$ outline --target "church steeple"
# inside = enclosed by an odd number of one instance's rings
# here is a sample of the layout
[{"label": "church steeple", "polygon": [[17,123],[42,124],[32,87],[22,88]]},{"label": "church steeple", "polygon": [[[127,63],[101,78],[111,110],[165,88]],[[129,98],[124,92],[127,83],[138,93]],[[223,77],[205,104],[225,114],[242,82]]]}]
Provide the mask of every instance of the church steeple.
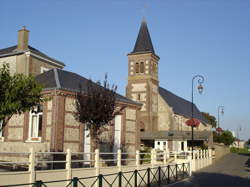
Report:
[{"label": "church steeple", "polygon": [[133,50],[131,53],[131,54],[138,53],[145,53],[150,52],[154,54],[155,53],[154,50],[150,35],[148,30],[146,21],[144,19],[141,24],[138,36]]},{"label": "church steeple", "polygon": [[128,81],[126,93],[126,96],[143,104],[139,114],[140,118],[141,131],[153,131],[157,130],[158,126],[158,83],[159,85],[158,76],[158,62],[160,58],[156,55],[153,46],[150,35],[148,30],[146,21],[143,20],[141,24],[138,36],[133,50],[128,56]]}]

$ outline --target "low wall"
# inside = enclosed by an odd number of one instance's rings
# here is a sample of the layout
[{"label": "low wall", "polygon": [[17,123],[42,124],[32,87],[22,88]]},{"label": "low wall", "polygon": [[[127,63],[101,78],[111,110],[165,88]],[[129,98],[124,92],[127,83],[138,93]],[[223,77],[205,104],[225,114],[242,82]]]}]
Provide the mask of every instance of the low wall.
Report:
[{"label": "low wall", "polygon": [[215,161],[221,158],[227,154],[230,153],[230,149],[229,147],[224,145],[218,144],[215,143],[213,146],[214,148],[214,153],[215,151],[214,156]]}]

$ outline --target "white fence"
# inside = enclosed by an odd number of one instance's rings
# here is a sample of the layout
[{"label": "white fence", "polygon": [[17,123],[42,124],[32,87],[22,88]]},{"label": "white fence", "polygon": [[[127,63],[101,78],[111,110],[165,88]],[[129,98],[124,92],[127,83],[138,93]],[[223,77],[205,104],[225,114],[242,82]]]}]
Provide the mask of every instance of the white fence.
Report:
[{"label": "white fence", "polygon": [[[24,183],[32,183],[38,180],[46,181],[70,179],[74,177],[83,177],[97,176],[100,174],[116,173],[115,172],[144,169],[149,167],[164,166],[171,164],[189,163],[190,167],[189,176],[194,171],[204,168],[212,163],[212,157],[211,150],[204,150],[194,151],[193,155],[193,159],[190,151],[188,152],[170,152],[166,151],[162,152],[152,149],[150,153],[141,152],[137,151],[132,153],[124,153],[119,150],[115,153],[101,153],[98,149],[93,153],[75,153],[68,149],[67,152],[36,152],[31,148],[29,153],[5,153],[1,152],[0,155],[11,155],[9,154],[23,155],[27,157],[27,161],[17,162],[0,162],[0,166],[9,165],[22,166],[23,168],[27,168],[27,171],[19,171],[5,172],[7,171],[0,172],[0,185],[7,185],[15,183],[17,184]],[[55,160],[52,155],[62,155],[63,159]],[[60,169],[54,169],[50,166],[61,164]],[[88,155],[91,155],[89,160],[81,159],[76,158],[85,158],[84,155]],[[74,163],[77,163],[82,167],[78,168],[74,168]],[[43,166],[47,167],[45,170],[41,170]],[[52,168],[48,171],[48,165]]]}]

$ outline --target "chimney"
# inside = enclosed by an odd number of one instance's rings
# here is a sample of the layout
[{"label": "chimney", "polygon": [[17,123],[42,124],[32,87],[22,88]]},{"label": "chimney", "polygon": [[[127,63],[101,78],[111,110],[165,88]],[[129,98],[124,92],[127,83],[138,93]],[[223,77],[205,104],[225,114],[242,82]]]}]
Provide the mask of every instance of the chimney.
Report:
[{"label": "chimney", "polygon": [[29,29],[28,31],[24,25],[22,29],[18,31],[18,43],[17,50],[20,51],[27,50],[28,48],[29,31]]}]

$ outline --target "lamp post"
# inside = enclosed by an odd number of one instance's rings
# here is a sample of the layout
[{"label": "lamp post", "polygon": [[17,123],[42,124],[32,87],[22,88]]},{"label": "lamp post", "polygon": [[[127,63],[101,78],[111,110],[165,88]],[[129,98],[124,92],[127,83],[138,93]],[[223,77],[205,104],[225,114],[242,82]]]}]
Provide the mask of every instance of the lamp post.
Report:
[{"label": "lamp post", "polygon": [[218,106],[218,129],[220,127],[219,123],[220,125],[220,117],[219,119],[221,113],[223,116],[224,112],[224,106]]},{"label": "lamp post", "polygon": [[[192,79],[192,104],[191,109],[192,107],[191,112],[192,110],[191,116],[192,114],[192,119],[193,121],[194,111],[194,100],[193,102],[194,95],[193,97],[194,93],[193,93],[194,91],[194,80],[197,79],[198,79],[198,84],[199,84],[197,88],[199,93],[201,94],[203,92],[203,88],[202,84],[204,83],[204,77],[201,75],[195,75]],[[192,138],[191,142],[192,150],[192,160],[193,158],[193,154],[194,138],[194,125],[191,126],[192,130]]]}]

